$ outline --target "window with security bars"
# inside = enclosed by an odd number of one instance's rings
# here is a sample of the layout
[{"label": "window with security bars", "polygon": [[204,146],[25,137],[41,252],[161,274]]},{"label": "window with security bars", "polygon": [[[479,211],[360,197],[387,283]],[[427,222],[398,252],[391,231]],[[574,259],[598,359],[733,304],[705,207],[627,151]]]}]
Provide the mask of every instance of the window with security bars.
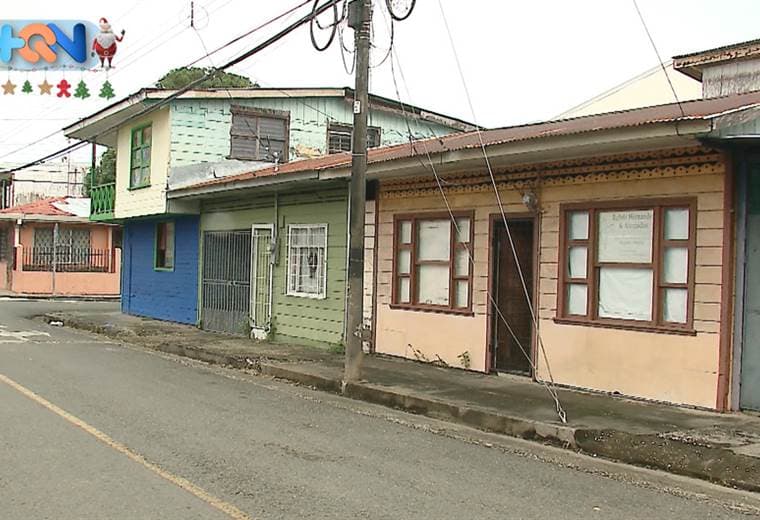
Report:
[{"label": "window with security bars", "polygon": [[251,160],[282,163],[288,161],[289,137],[289,113],[278,111],[260,111],[237,107],[231,107],[232,123],[230,133],[230,159]]},{"label": "window with security bars", "polygon": [[[353,128],[351,125],[337,124],[332,123],[328,127],[328,154],[332,154],[346,152],[350,152],[352,148],[352,134]],[[367,132],[367,146],[371,148],[380,146],[380,127],[368,127]]]},{"label": "window with security bars", "polygon": [[0,261],[6,261],[10,260],[10,235],[9,228],[0,226]]},{"label": "window with security bars", "polygon": [[36,227],[34,231],[34,245],[32,253],[32,263],[37,266],[45,266],[52,265],[54,261],[56,265],[61,266],[86,264],[90,261],[91,251],[91,243],[90,230],[86,228],[60,228],[56,237],[53,227]]},{"label": "window with security bars", "polygon": [[326,298],[327,240],[327,224],[312,224],[310,225],[290,225],[288,229],[288,256],[287,295],[320,298]]}]

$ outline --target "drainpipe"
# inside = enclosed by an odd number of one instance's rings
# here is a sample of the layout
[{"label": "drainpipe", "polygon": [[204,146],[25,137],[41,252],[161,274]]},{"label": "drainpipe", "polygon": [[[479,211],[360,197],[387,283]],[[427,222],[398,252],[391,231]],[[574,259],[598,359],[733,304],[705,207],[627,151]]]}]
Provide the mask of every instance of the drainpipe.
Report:
[{"label": "drainpipe", "polygon": [[57,245],[58,243],[59,225],[57,221],[54,225],[53,236],[52,271],[52,295],[55,296],[56,292],[56,280],[57,258]]}]

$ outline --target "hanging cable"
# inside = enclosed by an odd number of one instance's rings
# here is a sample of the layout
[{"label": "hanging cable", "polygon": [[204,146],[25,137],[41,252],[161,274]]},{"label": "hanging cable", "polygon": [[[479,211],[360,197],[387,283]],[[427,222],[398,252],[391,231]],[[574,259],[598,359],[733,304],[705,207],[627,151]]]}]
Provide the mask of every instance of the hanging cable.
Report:
[{"label": "hanging cable", "polygon": [[[99,135],[105,134],[128,122],[144,116],[161,108],[180,96],[196,87],[216,74],[240,63],[269,47],[300,27],[310,22],[314,14],[307,14],[256,46],[236,57],[231,59],[221,66],[212,70],[157,102],[131,115],[128,119],[100,131]],[[19,167],[4,171],[0,173],[5,173],[33,166],[48,159],[37,159]],[[321,14],[342,0],[330,0],[319,8],[316,15]],[[72,147],[66,147],[58,152],[68,151]]]},{"label": "hanging cable", "polygon": [[416,3],[416,0],[407,0],[408,4],[405,11],[403,10],[398,11],[392,6],[400,0],[386,0],[386,7],[392,19],[396,21],[403,21],[407,19],[411,15]]},{"label": "hanging cable", "polygon": [[[538,318],[533,305],[522,268],[520,263],[502,200],[491,164],[477,119],[471,97],[467,85],[453,38],[441,0],[437,0],[458,70],[459,75],[463,85],[468,103],[476,128],[476,132],[481,149],[505,229],[528,308],[531,316],[540,351],[544,361],[549,379],[554,386],[554,379],[545,346],[539,328]],[[557,401],[557,413],[562,421],[566,423],[566,414]]]},{"label": "hanging cable", "polygon": [[[456,233],[460,234],[460,230],[444,187],[445,180],[441,178],[437,171],[431,154],[427,146],[427,139],[422,139],[420,143],[427,159],[427,164],[419,160],[425,170],[429,169],[435,178],[437,188],[442,198]],[[520,351],[535,373],[538,368],[531,355],[519,339],[498,305],[492,293],[491,288],[487,288],[486,293],[489,305],[494,310],[497,317],[505,327]],[[394,62],[398,60],[398,56],[394,47],[394,52],[391,58],[391,65],[392,77],[397,97],[403,113],[409,135],[409,140],[415,156],[417,156],[414,139],[404,103],[401,99],[400,91],[396,76]],[[554,382],[550,375],[551,386],[541,379],[537,382],[542,385],[553,400],[558,416],[563,423],[567,423],[567,415],[560,401],[558,393],[554,387]],[[475,259],[471,250],[467,247],[468,260],[473,269],[475,268]],[[409,95],[407,83],[399,64],[399,73]],[[434,132],[430,128],[431,135]],[[516,259],[517,264],[519,269],[519,263]]]},{"label": "hanging cable", "polygon": [[[319,21],[317,11],[319,7],[320,0],[314,0],[312,11],[312,17],[310,23],[310,36],[313,47],[318,51],[323,52],[331,45],[336,35],[338,24],[342,21],[338,10],[337,3],[331,2],[333,22],[323,27]],[[327,41],[322,47],[318,43],[315,34],[315,26],[321,30],[329,29],[330,33]]]},{"label": "hanging cable", "polygon": [[672,93],[681,113],[682,117],[686,117],[685,113],[674,86],[672,82],[652,36],[649,30],[645,20],[636,0],[632,0],[634,6],[640,20],[658,60],[658,62],[663,72],[670,87]]}]

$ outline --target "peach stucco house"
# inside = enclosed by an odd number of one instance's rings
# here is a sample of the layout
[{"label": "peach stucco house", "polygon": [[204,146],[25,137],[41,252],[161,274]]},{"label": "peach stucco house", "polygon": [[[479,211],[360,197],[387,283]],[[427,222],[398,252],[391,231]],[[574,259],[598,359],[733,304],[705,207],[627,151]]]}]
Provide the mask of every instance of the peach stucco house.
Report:
[{"label": "peach stucco house", "polygon": [[117,246],[119,227],[89,222],[89,199],[64,197],[46,199],[5,209],[0,212],[0,292],[21,295],[110,296],[118,296],[120,288],[120,251]]}]

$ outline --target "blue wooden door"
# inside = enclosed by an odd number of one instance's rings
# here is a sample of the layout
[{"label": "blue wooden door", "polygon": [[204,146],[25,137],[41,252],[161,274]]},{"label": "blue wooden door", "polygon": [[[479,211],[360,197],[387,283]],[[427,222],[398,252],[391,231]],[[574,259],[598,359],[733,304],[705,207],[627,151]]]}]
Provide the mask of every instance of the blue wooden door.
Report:
[{"label": "blue wooden door", "polygon": [[747,197],[747,230],[745,280],[744,324],[741,381],[740,404],[742,409],[760,410],[760,163],[751,163],[748,168]]}]

